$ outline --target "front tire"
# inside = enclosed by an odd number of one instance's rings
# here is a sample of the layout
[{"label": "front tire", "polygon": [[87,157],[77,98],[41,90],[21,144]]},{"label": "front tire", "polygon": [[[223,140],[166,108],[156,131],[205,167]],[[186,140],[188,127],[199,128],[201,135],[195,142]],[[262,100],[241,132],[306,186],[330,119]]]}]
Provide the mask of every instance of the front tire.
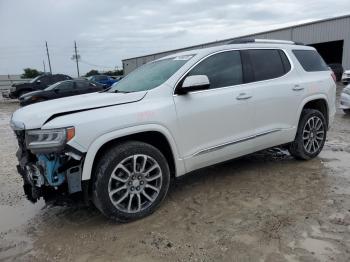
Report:
[{"label": "front tire", "polygon": [[311,159],[315,157],[320,153],[323,148],[324,144],[326,140],[327,130],[327,124],[324,115],[320,111],[312,109],[304,109],[302,112],[298,127],[297,133],[295,139],[289,146],[289,151],[291,155],[297,159],[303,160],[307,160]]},{"label": "front tire", "polygon": [[157,208],[165,197],[169,188],[170,178],[170,173],[168,163],[162,153],[156,148],[146,143],[134,141],[117,143],[114,147],[104,152],[103,156],[98,160],[94,175],[93,194],[93,201],[97,208],[106,216],[111,219],[121,222],[128,222],[145,217],[153,213]]}]

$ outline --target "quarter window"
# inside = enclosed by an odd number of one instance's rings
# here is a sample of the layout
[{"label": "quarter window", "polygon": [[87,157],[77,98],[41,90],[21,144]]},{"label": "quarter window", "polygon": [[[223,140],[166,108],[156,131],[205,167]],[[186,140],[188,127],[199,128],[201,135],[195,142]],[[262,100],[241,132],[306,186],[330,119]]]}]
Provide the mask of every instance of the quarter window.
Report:
[{"label": "quarter window", "polygon": [[329,69],[328,67],[322,58],[318,53],[316,50],[293,50],[293,52],[305,71],[309,72],[324,71],[328,71]]},{"label": "quarter window", "polygon": [[[247,51],[249,55],[252,66],[252,70],[254,75],[254,80],[259,81],[271,79],[279,77],[283,75],[290,70],[290,66],[289,62],[287,58],[283,52],[279,50],[269,49],[264,50],[264,49],[250,50]],[[283,53],[284,57],[280,55]]]},{"label": "quarter window", "polygon": [[243,83],[243,79],[242,66],[241,59],[239,51],[228,51],[213,55],[206,59],[201,62],[188,73],[188,76],[195,75],[204,75],[208,76],[210,83],[210,87],[211,89],[229,86],[241,84]]}]

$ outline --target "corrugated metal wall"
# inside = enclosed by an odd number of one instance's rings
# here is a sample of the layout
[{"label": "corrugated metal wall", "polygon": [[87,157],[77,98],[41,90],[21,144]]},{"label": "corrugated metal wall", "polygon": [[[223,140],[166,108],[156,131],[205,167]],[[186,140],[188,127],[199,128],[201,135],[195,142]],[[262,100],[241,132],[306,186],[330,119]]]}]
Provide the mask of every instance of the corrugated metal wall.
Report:
[{"label": "corrugated metal wall", "polygon": [[[350,15],[336,18],[302,25],[295,26],[288,28],[244,36],[245,37],[268,39],[290,40],[307,44],[314,44],[340,40],[344,40],[342,64],[345,69],[350,69]],[[215,42],[198,45],[180,49],[149,55],[133,58],[123,60],[123,66],[125,75],[129,73],[138,67],[146,63],[171,54],[184,51],[226,44],[232,40],[241,38],[243,37],[239,37]]]}]

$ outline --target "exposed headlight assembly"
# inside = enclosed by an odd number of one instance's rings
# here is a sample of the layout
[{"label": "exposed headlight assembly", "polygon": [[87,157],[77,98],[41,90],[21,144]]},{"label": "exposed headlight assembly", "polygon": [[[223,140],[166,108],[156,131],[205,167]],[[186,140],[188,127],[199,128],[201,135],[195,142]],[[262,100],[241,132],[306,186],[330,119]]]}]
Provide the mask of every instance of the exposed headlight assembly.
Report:
[{"label": "exposed headlight assembly", "polygon": [[40,152],[45,153],[61,151],[64,147],[66,143],[74,137],[75,133],[75,127],[70,127],[68,128],[55,129],[39,130],[31,130],[27,131],[25,137],[26,143],[26,147],[33,152]]}]

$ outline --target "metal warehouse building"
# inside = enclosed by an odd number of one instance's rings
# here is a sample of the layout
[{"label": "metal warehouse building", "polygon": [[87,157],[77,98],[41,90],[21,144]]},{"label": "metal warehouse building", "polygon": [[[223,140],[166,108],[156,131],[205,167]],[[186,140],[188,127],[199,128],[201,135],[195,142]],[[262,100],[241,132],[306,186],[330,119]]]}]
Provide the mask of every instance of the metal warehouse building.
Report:
[{"label": "metal warehouse building", "polygon": [[123,63],[124,75],[129,73],[138,67],[146,63],[174,53],[190,50],[226,44],[235,39],[251,38],[290,40],[297,42],[301,42],[315,47],[325,60],[327,64],[334,63],[341,63],[345,69],[350,69],[350,15],[349,15],[316,21],[284,28],[253,34],[212,42],[202,44],[179,49],[172,50],[148,55],[130,58],[122,60]]}]

